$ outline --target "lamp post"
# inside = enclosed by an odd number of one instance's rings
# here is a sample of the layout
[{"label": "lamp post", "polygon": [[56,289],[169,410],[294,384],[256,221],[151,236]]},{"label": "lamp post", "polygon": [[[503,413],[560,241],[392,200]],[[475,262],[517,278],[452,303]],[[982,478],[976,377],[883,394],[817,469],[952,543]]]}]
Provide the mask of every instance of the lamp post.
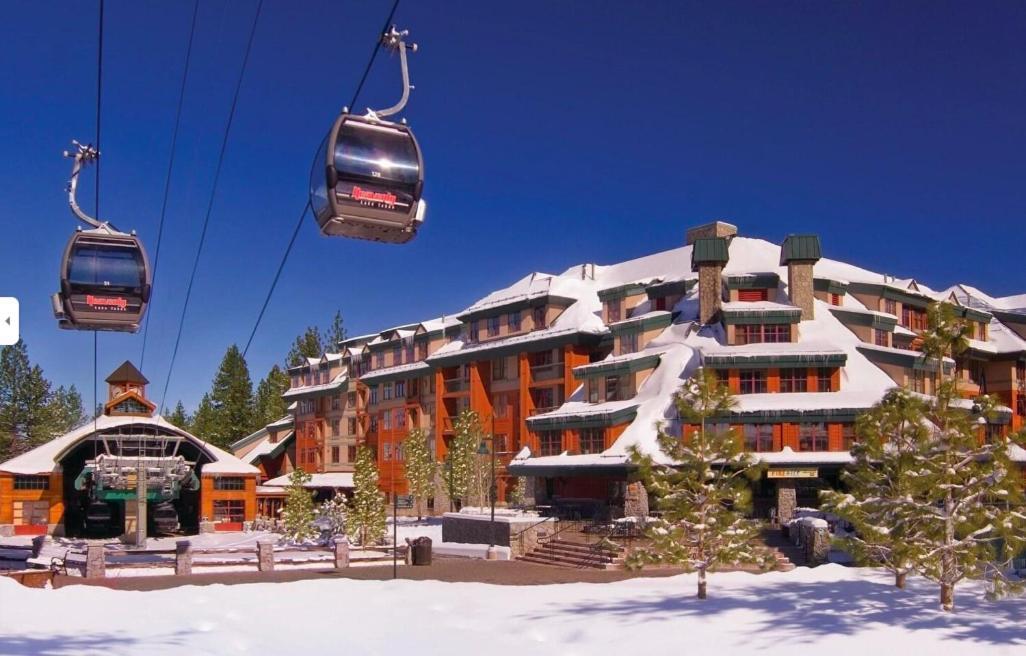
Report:
[{"label": "lamp post", "polygon": [[[494,441],[494,436],[484,436],[480,444],[478,451],[479,455],[490,455],[490,483],[489,490],[490,512],[490,543],[486,555],[487,560],[498,560],[498,552],[495,542],[495,507],[497,494],[496,483],[496,453]],[[490,449],[485,442],[492,442]]]}]

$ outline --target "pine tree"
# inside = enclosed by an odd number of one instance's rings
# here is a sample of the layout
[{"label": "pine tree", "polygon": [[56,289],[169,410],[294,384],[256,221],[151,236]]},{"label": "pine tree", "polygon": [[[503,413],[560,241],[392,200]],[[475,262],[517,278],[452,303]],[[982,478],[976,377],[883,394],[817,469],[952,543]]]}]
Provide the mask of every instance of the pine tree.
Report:
[{"label": "pine tree", "polygon": [[213,433],[209,436],[209,440],[216,445],[226,449],[237,440],[249,434],[257,427],[254,417],[254,407],[252,385],[247,366],[241,352],[235,344],[227,349],[213,383],[210,398],[214,411]]},{"label": "pine tree", "polygon": [[347,528],[350,536],[364,546],[378,542],[386,533],[386,504],[384,495],[378,488],[378,471],[371,450],[364,446],[358,448],[354,477],[354,492],[349,504],[347,519]]},{"label": "pine tree", "polygon": [[297,366],[306,364],[306,358],[316,358],[321,356],[324,351],[323,341],[317,326],[309,326],[304,333],[296,338],[288,353],[286,360],[286,366],[291,368]]},{"label": "pine tree", "polygon": [[760,474],[753,458],[744,452],[739,439],[732,431],[719,431],[710,427],[710,422],[728,413],[735,403],[728,388],[720,383],[712,372],[701,370],[675,394],[675,404],[683,424],[699,426],[696,431],[683,439],[668,433],[660,425],[657,439],[660,449],[673,465],[656,463],[652,457],[634,448],[631,455],[646,486],[654,495],[661,517],[652,521],[645,533],[652,543],[629,557],[629,566],[638,567],[652,563],[676,565],[698,573],[698,598],[705,599],[707,595],[707,572],[716,566],[749,563],[763,565],[767,560],[766,555],[754,547],[759,535],[759,523],[746,517],[751,503],[750,481]]},{"label": "pine tree", "polygon": [[477,448],[481,440],[482,433],[477,413],[470,410],[463,410],[453,423],[453,437],[450,442],[445,457],[443,468],[443,481],[451,503],[458,499],[462,502],[466,500],[470,491]]},{"label": "pine tree", "polygon": [[348,511],[348,505],[345,496],[341,493],[336,493],[332,498],[319,505],[318,512],[319,518],[326,523],[331,536],[346,535],[346,523]]},{"label": "pine tree", "polygon": [[507,497],[507,501],[510,506],[514,508],[525,508],[527,501],[527,477],[521,476],[516,477],[514,485],[509,490]]},{"label": "pine tree", "polygon": [[212,436],[217,430],[217,420],[216,411],[211,400],[209,392],[203,396],[199,405],[190,423],[191,430],[189,432],[203,440],[208,442],[212,441]]},{"label": "pine tree", "polygon": [[339,348],[339,344],[346,339],[346,332],[341,311],[337,310],[328,329],[327,330],[323,342],[324,349],[331,352],[336,352]]},{"label": "pine tree", "polygon": [[423,509],[426,499],[432,496],[437,469],[437,464],[429,445],[427,436],[423,430],[418,428],[410,431],[404,443],[405,463],[405,470],[409,493],[414,497],[419,521],[423,516]]},{"label": "pine tree", "polygon": [[281,514],[286,538],[292,542],[302,542],[317,537],[318,531],[314,523],[316,516],[312,493],[303,486],[311,480],[311,476],[301,469],[296,469],[289,475],[289,483],[286,489],[286,498]]},{"label": "pine tree", "polygon": [[264,379],[258,384],[255,399],[255,427],[261,427],[278,420],[287,414],[287,404],[282,397],[289,387],[289,375],[275,363]]},{"label": "pine tree", "polygon": [[858,418],[855,429],[858,439],[852,448],[853,463],[841,474],[848,492],[830,490],[821,492],[824,510],[835,514],[851,523],[856,531],[845,546],[859,562],[881,567],[894,574],[896,587],[904,588],[908,574],[915,571],[923,557],[921,546],[923,523],[919,508],[910,502],[914,480],[920,471],[917,454],[932,437],[925,423],[926,401],[904,390],[894,390],[871,410]]},{"label": "pine tree", "polygon": [[171,413],[165,416],[166,420],[173,425],[192,434],[192,420],[180,399]]},{"label": "pine tree", "polygon": [[40,367],[31,364],[25,342],[19,340],[15,345],[0,347],[0,460],[18,455],[61,434],[52,404],[51,385],[45,378]]},{"label": "pine tree", "polygon": [[54,392],[50,401],[50,405],[55,425],[55,430],[58,435],[64,434],[81,425],[87,418],[81,397],[74,384],[67,388],[61,386]]}]

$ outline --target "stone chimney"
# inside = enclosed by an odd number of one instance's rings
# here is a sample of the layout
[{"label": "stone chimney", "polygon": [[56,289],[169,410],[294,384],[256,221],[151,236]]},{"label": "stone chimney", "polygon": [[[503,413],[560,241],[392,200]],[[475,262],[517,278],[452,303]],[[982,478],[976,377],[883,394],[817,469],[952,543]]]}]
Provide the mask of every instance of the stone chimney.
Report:
[{"label": "stone chimney", "polygon": [[815,263],[821,258],[821,246],[819,237],[815,235],[789,235],[785,240],[781,248],[780,265],[788,267],[788,291],[792,304],[802,310],[802,320],[811,320],[815,318],[815,305],[813,271]]},{"label": "stone chimney", "polygon": [[692,245],[692,270],[699,272],[699,323],[707,324],[717,320],[722,305],[722,269],[729,259],[729,246],[727,238],[720,236],[715,237],[702,237],[695,239]]},{"label": "stone chimney", "polygon": [[697,239],[724,237],[728,239],[738,235],[738,231],[737,227],[731,224],[721,221],[715,221],[710,223],[690,228],[686,233],[686,245],[693,245]]}]

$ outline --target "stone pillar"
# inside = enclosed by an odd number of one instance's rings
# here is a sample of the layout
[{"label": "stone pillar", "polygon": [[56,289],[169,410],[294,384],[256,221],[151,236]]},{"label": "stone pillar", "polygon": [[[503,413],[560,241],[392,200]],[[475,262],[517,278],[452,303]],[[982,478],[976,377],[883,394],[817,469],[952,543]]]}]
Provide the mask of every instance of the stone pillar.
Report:
[{"label": "stone pillar", "polygon": [[713,221],[713,222],[690,228],[686,232],[686,245],[693,245],[699,238],[733,237],[738,234],[738,228],[734,225],[721,221]]},{"label": "stone pillar", "polygon": [[780,479],[776,481],[777,493],[777,515],[779,523],[783,525],[794,519],[797,502],[796,484],[794,480]]},{"label": "stone pillar", "polygon": [[44,546],[48,536],[41,535],[32,538],[32,558],[39,558]]},{"label": "stone pillar", "polygon": [[103,545],[91,545],[87,545],[85,572],[85,578],[105,578],[105,550]]},{"label": "stone pillar", "polygon": [[273,550],[274,544],[270,542],[257,542],[258,570],[262,572],[274,570],[274,559]]},{"label": "stone pillar", "polygon": [[188,575],[192,573],[192,555],[191,542],[186,540],[176,541],[176,550],[175,575]]},{"label": "stone pillar", "polygon": [[334,563],[335,569],[344,569],[350,567],[350,547],[347,537],[341,536],[336,539],[334,546]]},{"label": "stone pillar", "polygon": [[790,297],[791,304],[801,309],[803,321],[815,319],[815,303],[813,273],[814,262],[804,261],[793,261],[788,263],[788,293]]},{"label": "stone pillar", "polygon": [[629,482],[626,488],[624,507],[624,515],[627,517],[634,517],[647,518],[649,513],[649,503],[647,491],[641,481]]},{"label": "stone pillar", "polygon": [[199,524],[199,534],[208,534],[216,532],[215,522],[207,520],[201,520]]},{"label": "stone pillar", "polygon": [[711,323],[721,310],[722,300],[722,264],[701,264],[699,268],[699,324],[706,324]]},{"label": "stone pillar", "polygon": [[829,554],[831,547],[831,536],[828,528],[822,527],[812,527],[810,536],[806,546],[806,554],[807,564],[811,566],[816,566],[824,564],[829,561]]}]

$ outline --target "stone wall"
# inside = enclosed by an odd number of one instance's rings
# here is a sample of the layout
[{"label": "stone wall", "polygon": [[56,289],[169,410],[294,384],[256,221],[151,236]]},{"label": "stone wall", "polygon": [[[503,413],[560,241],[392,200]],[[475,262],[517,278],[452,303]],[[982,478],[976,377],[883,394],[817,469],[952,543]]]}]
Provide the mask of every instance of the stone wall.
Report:
[{"label": "stone wall", "polygon": [[710,223],[693,227],[687,230],[686,235],[686,245],[692,245],[698,239],[704,238],[731,237],[738,235],[738,230],[736,226],[722,221],[715,221]]},{"label": "stone wall", "polygon": [[699,264],[699,323],[706,324],[713,322],[717,317],[720,311],[722,303],[722,266],[717,264]]},{"label": "stone wall", "polygon": [[627,484],[624,501],[624,517],[636,517],[647,518],[649,514],[649,501],[647,491],[641,481],[635,481]]},{"label": "stone wall", "polygon": [[800,261],[788,263],[788,293],[792,304],[802,310],[802,320],[812,320],[815,316],[815,299],[813,283],[813,274],[814,266],[813,262]]},{"label": "stone wall", "polygon": [[[555,519],[526,515],[507,516],[497,515],[494,527],[495,545],[510,547],[514,556],[519,556],[534,549],[542,538],[555,533]],[[447,513],[443,516],[442,529],[442,541],[446,543],[481,544],[490,544],[492,539],[492,525],[489,515],[476,515],[456,513]]]},{"label": "stone wall", "polygon": [[776,481],[777,495],[777,520],[781,525],[786,524],[794,518],[797,505],[797,494],[795,480],[785,480]]}]

